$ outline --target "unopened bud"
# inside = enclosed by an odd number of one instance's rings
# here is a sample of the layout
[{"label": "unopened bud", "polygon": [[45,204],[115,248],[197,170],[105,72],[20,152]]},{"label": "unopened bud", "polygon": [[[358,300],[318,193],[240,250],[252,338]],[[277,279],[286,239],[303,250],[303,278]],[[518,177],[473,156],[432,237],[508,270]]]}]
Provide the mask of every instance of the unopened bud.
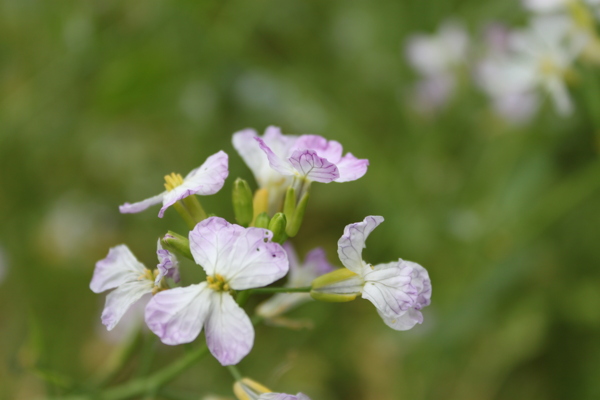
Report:
[{"label": "unopened bud", "polygon": [[341,268],[320,276],[313,280],[310,295],[316,300],[327,302],[345,302],[354,300],[362,291],[364,283],[360,276],[346,268]]},{"label": "unopened bud", "polygon": [[170,251],[174,251],[192,260],[194,260],[190,250],[189,242],[188,238],[171,231],[167,231],[169,232],[163,237],[161,241],[163,245],[166,249]]},{"label": "unopened bud", "polygon": [[240,380],[235,382],[233,389],[234,393],[238,400],[257,400],[261,394],[268,393],[272,393],[272,391],[257,382],[252,380],[248,378],[244,378]]},{"label": "unopened bud", "polygon": [[273,236],[272,240],[273,242],[282,243],[287,239],[286,230],[286,216],[282,213],[276,213],[269,222],[268,229],[273,232]]},{"label": "unopened bud", "polygon": [[254,194],[253,203],[253,215],[255,220],[261,213],[268,211],[268,202],[269,194],[267,189],[263,188],[257,190]]},{"label": "unopened bud", "polygon": [[252,222],[253,216],[253,199],[252,192],[247,182],[241,178],[237,178],[234,183],[232,194],[232,201],[236,220],[241,226],[247,227]]},{"label": "unopened bud", "polygon": [[269,225],[270,219],[267,213],[263,212],[257,216],[254,222],[254,226],[259,228],[263,228],[267,229]]},{"label": "unopened bud", "polygon": [[[305,192],[304,194],[296,206],[291,220],[289,220],[286,228],[286,232],[289,237],[294,237],[298,232],[302,224],[305,212],[309,197],[309,192]],[[286,200],[287,202],[287,195]]]}]

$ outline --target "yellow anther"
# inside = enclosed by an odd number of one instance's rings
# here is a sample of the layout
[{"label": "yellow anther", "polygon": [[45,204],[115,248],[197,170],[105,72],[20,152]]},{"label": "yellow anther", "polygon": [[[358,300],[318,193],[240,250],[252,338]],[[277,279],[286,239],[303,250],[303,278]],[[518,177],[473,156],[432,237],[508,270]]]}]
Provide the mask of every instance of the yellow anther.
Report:
[{"label": "yellow anther", "polygon": [[180,174],[172,173],[171,174],[164,177],[165,181],[165,187],[167,191],[171,191],[175,188],[183,184],[183,178]]},{"label": "yellow anther", "polygon": [[551,75],[558,75],[562,74],[560,69],[553,60],[547,57],[546,57],[541,60],[539,67],[541,74],[546,76]]},{"label": "yellow anther", "polygon": [[231,289],[229,285],[225,280],[223,276],[219,274],[215,274],[214,276],[208,276],[207,279],[208,285],[210,289],[217,291],[228,291]]},{"label": "yellow anther", "polygon": [[143,274],[141,274],[138,278],[138,280],[149,280],[153,281],[155,279],[155,275],[154,274],[151,270],[147,269],[145,269]]}]

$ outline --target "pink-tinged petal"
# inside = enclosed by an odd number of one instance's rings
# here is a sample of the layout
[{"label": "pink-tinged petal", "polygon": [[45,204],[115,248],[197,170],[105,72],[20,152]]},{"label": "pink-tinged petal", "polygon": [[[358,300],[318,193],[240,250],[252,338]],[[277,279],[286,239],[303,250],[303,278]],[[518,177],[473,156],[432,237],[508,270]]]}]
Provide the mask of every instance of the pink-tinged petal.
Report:
[{"label": "pink-tinged petal", "polygon": [[417,290],[417,297],[413,307],[417,310],[429,305],[431,301],[432,288],[430,279],[428,273],[425,268],[418,264],[410,261],[401,260],[399,261],[412,269],[411,279],[411,285]]},{"label": "pink-tinged petal", "polygon": [[159,213],[159,217],[163,217],[165,210],[176,202],[191,195],[211,195],[217,193],[223,186],[229,172],[228,167],[228,155],[222,151],[210,156],[200,167],[191,171],[184,179],[183,183],[164,195],[163,206]]},{"label": "pink-tinged petal", "polygon": [[294,171],[290,163],[281,158],[276,154],[273,151],[265,142],[264,140],[256,136],[255,139],[258,142],[259,146],[266,155],[268,159],[270,166],[275,170],[281,174],[289,176],[294,175]]},{"label": "pink-tinged petal", "polygon": [[161,239],[158,239],[157,246],[157,254],[159,261],[157,268],[159,272],[155,280],[155,285],[159,286],[162,279],[166,277],[172,279],[177,284],[180,280],[180,276],[178,259],[174,254],[167,250],[162,247]]},{"label": "pink-tinged petal", "polygon": [[286,313],[302,304],[312,300],[310,294],[306,293],[277,293],[267,300],[261,303],[256,309],[256,314],[266,319],[274,318]]},{"label": "pink-tinged petal", "polygon": [[145,319],[147,325],[165,344],[174,345],[191,342],[198,336],[209,313],[212,290],[207,288],[208,283],[204,282],[199,284],[166,290],[158,293],[151,299],[146,308]]},{"label": "pink-tinged petal", "polygon": [[380,216],[368,216],[361,222],[347,225],[344,230],[344,235],[338,240],[338,254],[341,261],[345,267],[358,274],[362,275],[365,264],[362,259],[362,250],[366,247],[365,242],[370,233],[385,219]]},{"label": "pink-tinged petal", "polygon": [[162,203],[164,196],[168,193],[166,191],[160,194],[136,203],[126,203],[120,206],[119,205],[119,209],[120,213],[137,213],[143,211],[152,206]]},{"label": "pink-tinged petal", "polygon": [[315,150],[296,150],[289,159],[290,162],[300,175],[308,180],[324,183],[328,183],[334,181],[339,178],[339,172],[336,166],[328,161],[327,159],[319,157]]},{"label": "pink-tinged petal", "polygon": [[107,330],[111,331],[129,308],[144,295],[152,292],[153,288],[153,282],[148,280],[143,279],[138,281],[128,282],[121,285],[116,289],[107,295],[105,306],[101,316],[102,322],[107,328]]},{"label": "pink-tinged petal", "polygon": [[345,182],[357,180],[366,174],[369,163],[368,159],[358,159],[350,153],[348,153],[336,164],[340,175],[335,181],[338,182]]},{"label": "pink-tinged petal", "polygon": [[231,251],[235,241],[244,233],[244,228],[238,225],[228,223],[227,221],[219,217],[211,217],[202,221],[189,233],[190,249],[196,263],[202,266],[208,276],[211,276],[218,272],[216,267],[231,264]]},{"label": "pink-tinged petal", "polygon": [[286,253],[288,257],[290,274],[292,274],[301,267],[301,265],[297,254],[292,244],[288,241],[289,242],[285,242],[282,246],[286,252]]},{"label": "pink-tinged petal", "polygon": [[115,288],[125,283],[133,281],[137,281],[140,276],[143,275],[146,269],[134,256],[126,245],[119,245],[110,249],[107,257],[97,262],[92,279],[90,283],[90,288],[94,293],[99,293],[109,289]]},{"label": "pink-tinged petal", "polygon": [[205,332],[207,344],[210,351],[217,360],[223,365],[235,365],[250,352],[254,341],[254,330],[251,321],[242,308],[239,307],[233,298],[229,293],[211,291],[211,309],[205,327]]},{"label": "pink-tinged petal", "polygon": [[333,271],[336,268],[328,262],[325,251],[321,248],[315,248],[308,253],[305,258],[304,264],[304,268],[310,271],[315,278],[326,273]]},{"label": "pink-tinged petal", "polygon": [[289,266],[286,253],[280,244],[270,242],[273,233],[267,229],[257,228],[244,228],[238,225],[232,224],[219,217],[211,217],[198,224],[190,233],[190,248],[196,262],[203,267],[209,276],[217,274],[222,275],[233,289],[238,290],[265,286],[281,278],[288,272]]},{"label": "pink-tinged petal", "polygon": [[272,232],[266,229],[258,228],[247,228],[241,236],[237,239],[232,248],[231,259],[230,263],[219,267],[217,271],[227,279],[231,287],[236,290],[241,290],[266,286],[285,276],[289,270],[289,264],[286,252],[280,244],[271,242]]},{"label": "pink-tinged petal", "polygon": [[328,160],[330,163],[337,164],[340,160],[342,156],[342,145],[338,142],[333,140],[329,141],[321,136],[315,135],[303,135],[298,138],[295,144],[294,148],[298,150],[315,150],[319,156]]},{"label": "pink-tinged petal", "polygon": [[417,289],[411,284],[413,271],[413,268],[401,261],[378,265],[364,275],[365,282],[362,297],[372,302],[376,308],[386,315],[399,315],[414,306],[418,293]]},{"label": "pink-tinged petal", "polygon": [[378,310],[379,314],[386,324],[393,329],[400,331],[408,330],[414,327],[417,323],[420,324],[423,322],[423,317],[421,312],[414,309],[410,309],[400,315],[387,315]]}]

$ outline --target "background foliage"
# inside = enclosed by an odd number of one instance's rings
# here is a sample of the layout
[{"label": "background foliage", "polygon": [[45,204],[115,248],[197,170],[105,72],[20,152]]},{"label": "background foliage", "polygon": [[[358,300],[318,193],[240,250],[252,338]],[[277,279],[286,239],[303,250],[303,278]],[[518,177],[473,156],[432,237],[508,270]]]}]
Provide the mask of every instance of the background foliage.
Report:
[{"label": "background foliage", "polygon": [[[412,113],[408,88],[416,79],[404,60],[402,46],[409,33],[434,30],[447,17],[462,19],[477,38],[486,23],[499,19],[518,26],[526,17],[517,1],[447,0],[358,1],[188,0],[75,1],[0,0],[0,243],[7,269],[0,291],[0,399],[29,399],[82,390],[120,344],[102,331],[99,318],[104,298],[88,290],[94,263],[105,256],[109,247],[125,242],[146,265],[155,264],[155,239],[169,229],[186,230],[171,209],[162,221],[151,211],[134,215],[118,215],[117,205],[154,195],[162,186],[162,176],[173,171],[186,173],[221,148],[230,155],[230,176],[222,192],[202,201],[208,211],[231,219],[230,190],[234,177],[253,178],[230,144],[231,133],[249,126],[261,131],[269,124],[281,126],[286,133],[315,133],[340,142],[358,157],[372,160],[368,174],[358,182],[314,186],[304,227],[294,241],[301,254],[320,244],[328,251],[330,261],[339,264],[334,248],[344,226],[373,213],[387,220],[370,238],[366,258],[376,264],[400,257],[419,262],[429,270],[433,284],[433,304],[424,311],[425,323],[409,332],[395,332],[385,326],[369,303],[308,304],[290,316],[314,321],[314,329],[293,331],[260,325],[254,350],[239,366],[244,373],[284,392],[303,391],[316,400],[468,399],[600,399],[600,251],[600,161],[598,155],[599,109],[594,102],[600,77],[595,69],[585,70],[573,91],[578,109],[573,117],[559,120],[548,103],[533,123],[514,129],[492,115],[480,95],[466,86],[448,108],[431,121]],[[199,398],[208,393],[230,396],[231,377],[213,358],[206,358],[170,385],[177,398]],[[141,345],[153,357],[135,355],[116,382],[151,372],[185,352],[187,346],[167,347],[148,334]],[[186,264],[187,279],[193,281],[193,265]]]}]

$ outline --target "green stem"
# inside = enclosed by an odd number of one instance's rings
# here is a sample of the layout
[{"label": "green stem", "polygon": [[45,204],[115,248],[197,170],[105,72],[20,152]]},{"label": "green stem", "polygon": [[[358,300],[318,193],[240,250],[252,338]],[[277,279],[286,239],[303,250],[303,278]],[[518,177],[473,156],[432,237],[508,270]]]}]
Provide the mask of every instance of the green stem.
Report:
[{"label": "green stem", "polygon": [[178,202],[174,203],[173,206],[178,213],[182,218],[183,219],[190,230],[194,228],[196,224],[196,223],[194,219],[187,210],[184,206],[183,204],[178,201]]},{"label": "green stem", "polygon": [[196,223],[198,223],[207,218],[207,215],[200,203],[196,195],[191,195],[183,198],[183,203],[185,207]]},{"label": "green stem", "polygon": [[236,366],[232,365],[227,366],[228,369],[235,381],[239,381],[242,380],[243,376],[242,375]]},{"label": "green stem", "polygon": [[308,287],[290,288],[282,287],[260,288],[247,290],[252,294],[261,294],[284,293],[291,293],[306,292],[310,292],[313,287]]},{"label": "green stem", "polygon": [[142,331],[140,326],[131,333],[122,346],[111,355],[107,362],[104,363],[103,368],[99,371],[97,376],[93,380],[96,386],[101,387],[106,385],[121,372],[125,365],[132,357],[142,340]]}]

